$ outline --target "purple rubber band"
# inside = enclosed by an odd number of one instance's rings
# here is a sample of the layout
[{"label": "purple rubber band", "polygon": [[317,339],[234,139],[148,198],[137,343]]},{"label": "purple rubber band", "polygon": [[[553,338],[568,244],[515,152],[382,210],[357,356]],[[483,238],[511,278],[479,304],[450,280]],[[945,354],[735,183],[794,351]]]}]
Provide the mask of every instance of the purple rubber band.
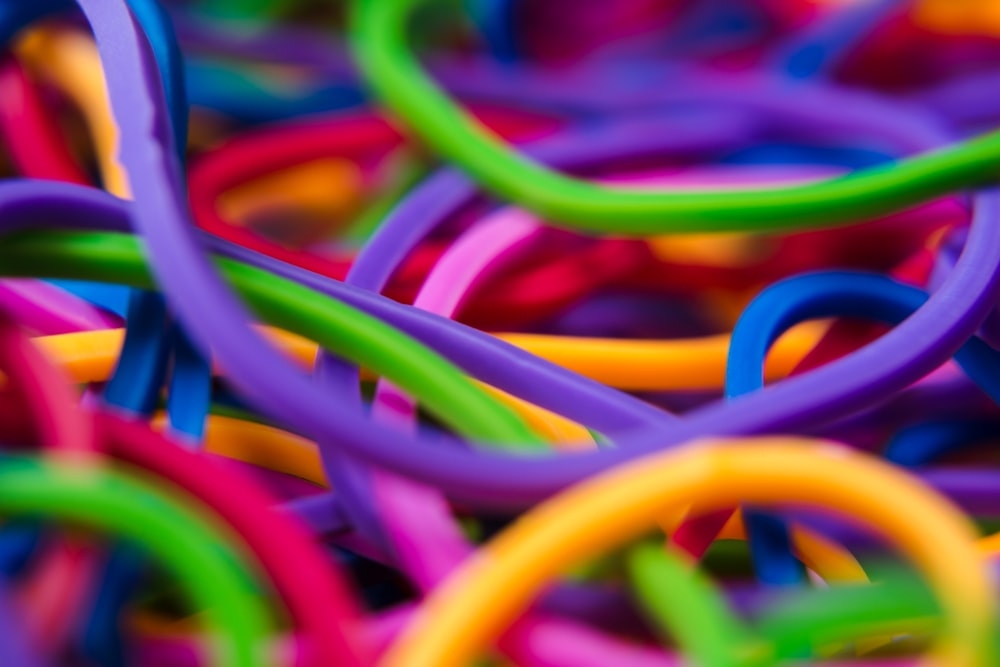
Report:
[{"label": "purple rubber band", "polygon": [[[893,330],[864,349],[810,373],[798,376],[726,405],[713,405],[698,411],[665,432],[626,437],[619,449],[530,461],[494,453],[442,448],[428,450],[418,441],[397,433],[358,451],[359,457],[441,486],[450,494],[474,499],[484,506],[522,507],[599,469],[704,433],[728,434],[796,431],[849,415],[913,382],[944,361],[977,327],[996,297],[1000,237],[996,192],[978,195],[977,208],[966,248],[954,271],[923,308]],[[130,205],[99,191],[61,184],[23,181],[0,184],[0,217],[5,231],[58,225],[88,229],[122,231]],[[256,257],[260,265],[364,309],[429,340],[441,336],[436,345],[454,345],[450,357],[471,366],[482,350],[507,351],[513,358],[530,356],[479,332],[316,276],[215,240],[209,244],[235,255]]]},{"label": "purple rubber band", "polygon": [[827,422],[901,389],[942,363],[977,329],[997,296],[1000,235],[997,228],[997,194],[980,195],[969,242],[955,272],[917,313],[875,343],[826,367],[790,379],[727,405],[706,407],[667,430],[621,438],[618,449],[578,455],[531,459],[448,448],[429,449],[421,441],[371,423],[317,392],[311,382],[251,331],[249,314],[232,296],[207,261],[186,213],[179,168],[165,139],[162,96],[150,55],[136,32],[124,1],[79,0],[94,30],[105,67],[109,92],[122,135],[122,161],[129,175],[136,204],[130,209],[132,221],[145,238],[153,269],[178,314],[203,350],[213,349],[232,383],[245,397],[281,422],[298,425],[319,444],[327,457],[334,447],[366,461],[439,487],[448,495],[496,507],[521,508],[607,467],[700,435],[788,432],[807,425]]}]

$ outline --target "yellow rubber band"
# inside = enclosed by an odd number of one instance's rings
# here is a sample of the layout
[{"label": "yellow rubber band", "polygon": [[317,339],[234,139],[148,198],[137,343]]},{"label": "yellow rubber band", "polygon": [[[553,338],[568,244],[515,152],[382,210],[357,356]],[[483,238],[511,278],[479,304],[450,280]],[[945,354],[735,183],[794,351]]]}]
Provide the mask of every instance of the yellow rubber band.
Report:
[{"label": "yellow rubber band", "polygon": [[879,530],[922,568],[937,591],[946,618],[945,629],[932,654],[936,664],[957,667],[992,664],[995,609],[989,578],[975,547],[976,531],[959,510],[911,477],[889,465],[848,449],[801,438],[706,442],[639,460],[572,488],[525,515],[472,557],[427,599],[423,608],[380,662],[381,667],[463,667],[526,608],[548,581],[571,563],[584,561],[638,536],[667,511],[693,503],[710,510],[746,503],[769,505],[790,503],[838,511]]},{"label": "yellow rubber band", "polygon": [[[726,334],[701,338],[670,340],[634,340],[566,337],[529,334],[499,334],[500,338],[529,352],[594,380],[623,390],[648,391],[718,390],[723,387],[730,336]],[[770,381],[784,378],[813,349],[828,328],[827,323],[811,322],[793,328],[777,342],[769,354],[765,368],[765,377]]]},{"label": "yellow rubber band", "polygon": [[[34,341],[48,358],[62,368],[76,384],[86,384],[106,381],[113,370],[124,339],[123,328],[35,337]],[[514,409],[535,432],[564,449],[590,448],[594,446],[593,439],[587,429],[565,418],[491,387],[481,385],[499,400]],[[260,331],[279,349],[304,368],[310,368],[317,352],[317,345],[305,338],[283,330],[270,327],[260,327]],[[372,379],[371,374],[363,373],[363,378]]]}]

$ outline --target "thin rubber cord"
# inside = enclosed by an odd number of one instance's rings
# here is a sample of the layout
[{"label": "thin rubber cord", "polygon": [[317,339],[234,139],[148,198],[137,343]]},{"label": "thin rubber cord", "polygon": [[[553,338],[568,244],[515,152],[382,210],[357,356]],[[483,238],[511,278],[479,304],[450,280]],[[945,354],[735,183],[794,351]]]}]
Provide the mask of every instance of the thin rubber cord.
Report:
[{"label": "thin rubber cord", "polygon": [[[728,393],[733,397],[745,395],[764,387],[759,364],[774,340],[790,327],[804,320],[835,316],[859,317],[896,325],[912,315],[931,298],[927,292],[881,275],[856,272],[833,271],[800,275],[769,286],[750,303],[741,316],[735,328],[727,370]],[[955,354],[956,361],[966,374],[996,402],[1000,403],[1000,365],[1000,352],[993,350],[977,337],[972,337]]]},{"label": "thin rubber cord", "polygon": [[902,210],[955,190],[996,182],[1000,158],[1000,133],[988,134],[936,152],[815,184],[767,190],[690,193],[638,193],[600,187],[556,173],[524,158],[472,123],[428,78],[404,44],[404,25],[417,0],[356,0],[352,4],[353,45],[356,59],[378,97],[408,124],[409,129],[446,158],[458,164],[489,190],[552,221],[586,230],[638,235],[660,232],[783,231],[841,225]]},{"label": "thin rubber cord", "polygon": [[[841,315],[855,316],[896,325],[925,303],[928,297],[923,291],[880,276],[845,272],[800,275],[775,284],[763,291],[748,307],[737,325],[739,338],[734,334],[727,371],[727,393],[732,397],[745,395],[762,387],[763,383],[759,365],[773,341],[791,326],[809,319]],[[994,377],[999,370],[997,358],[981,340],[974,338],[967,342],[955,355],[956,360],[969,376],[995,400],[1000,399],[1000,390]],[[770,521],[758,544],[761,562],[771,558],[781,563],[785,537],[774,523]],[[711,522],[700,522],[698,530],[711,534],[720,530],[727,515],[723,514]]]},{"label": "thin rubber cord", "polygon": [[[926,303],[928,295],[920,290],[878,275],[843,272],[826,272],[794,277],[766,288],[746,309],[734,329],[727,370],[727,397],[734,399],[764,387],[760,367],[769,347],[785,330],[802,321],[833,316],[855,316],[896,325]],[[771,575],[763,580],[780,583],[801,581],[801,575],[792,578],[801,567],[791,553],[787,527],[772,517],[748,512],[747,517],[755,566]],[[1000,355],[978,338],[972,338],[955,355],[956,362],[996,401],[1000,402]]]},{"label": "thin rubber cord", "polygon": [[[993,303],[997,287],[996,249],[1000,240],[991,221],[997,212],[995,192],[980,195],[969,239],[956,268],[923,308],[891,332],[860,351],[814,372],[790,379],[727,405],[716,405],[696,410],[667,433],[662,429],[617,438],[620,448],[569,457],[532,459],[530,464],[484,451],[471,455],[459,449],[440,448],[429,461],[420,449],[426,442],[387,431],[385,441],[367,436],[362,446],[344,435],[353,433],[353,423],[347,415],[337,425],[342,445],[374,463],[441,486],[451,497],[474,503],[479,507],[515,508],[604,467],[707,431],[795,430],[824,423],[869,405],[872,399],[898,391],[937,367],[975,331]],[[0,187],[4,200],[6,229],[49,219],[69,220],[79,226],[123,228],[126,208],[104,195],[76,190],[72,186],[58,185],[59,197],[52,198],[54,184],[19,184],[17,197]],[[410,309],[393,307],[381,300],[311,276],[220,242],[217,248],[265,266],[276,275],[288,275],[318,290],[377,311],[388,320],[409,327],[437,322],[427,340],[432,346],[447,341],[448,354],[456,354],[466,339],[452,335],[464,329]],[[586,424],[601,415],[582,409],[583,399],[575,399],[557,410]],[[542,405],[552,405],[552,400],[536,390],[540,387],[528,385],[515,391]],[[502,345],[495,348],[516,361],[515,371],[532,368],[531,355],[520,356]],[[479,366],[476,375],[499,377],[511,367]],[[26,203],[39,190],[51,196],[43,202]],[[475,344],[477,355],[490,346],[488,335]],[[368,436],[381,430],[376,424],[364,423]],[[296,396],[307,403],[312,395],[305,390]],[[563,393],[570,396],[577,381],[568,383]],[[324,415],[337,407],[324,402]],[[311,427],[320,428],[328,422],[310,422]],[[261,406],[266,412],[274,408],[273,402]],[[463,354],[462,364],[475,363]],[[601,414],[614,410],[613,402]],[[234,369],[244,374],[246,366]]]},{"label": "thin rubber cord", "polygon": [[[394,379],[409,391],[422,398],[426,407],[447,424],[471,437],[477,437],[504,447],[539,439],[518,418],[470,382],[450,364],[379,321],[329,299],[318,300],[312,292],[291,283],[228,260],[220,260],[223,271],[250,290],[246,295],[265,319],[280,320],[289,329],[343,351],[377,373]],[[41,268],[35,261],[47,256],[45,272],[65,278],[97,278],[147,287],[152,285],[136,241],[128,236],[63,232],[61,242],[56,242],[56,232],[42,234],[24,233],[0,250],[0,263],[5,271],[38,273]],[[92,262],[97,256],[101,257],[100,267]],[[55,257],[60,246],[64,252]]]}]

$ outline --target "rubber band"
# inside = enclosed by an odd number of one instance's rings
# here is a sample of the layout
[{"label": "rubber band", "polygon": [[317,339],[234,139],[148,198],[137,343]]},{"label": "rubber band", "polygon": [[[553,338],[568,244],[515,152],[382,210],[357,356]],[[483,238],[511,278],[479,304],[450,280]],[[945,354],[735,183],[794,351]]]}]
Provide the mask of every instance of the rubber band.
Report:
[{"label": "rubber band", "polygon": [[[231,548],[205,527],[201,519],[178,503],[119,473],[94,469],[71,473],[59,466],[22,459],[5,463],[0,473],[4,480],[0,501],[6,511],[42,511],[113,530],[117,533],[130,536],[155,553],[182,578],[193,598],[214,611],[210,617],[224,629],[217,649],[222,662],[237,665],[265,664],[264,652],[259,644],[260,639],[268,635],[266,620],[268,616],[256,591],[247,590],[248,575],[232,571],[230,564],[241,562],[236,553],[225,553]],[[229,601],[217,606],[219,600]]]},{"label": "rubber band", "polygon": [[626,557],[628,572],[643,607],[657,622],[658,633],[677,635],[679,644],[702,664],[715,666],[734,665],[755,657],[764,647],[756,646],[748,631],[734,618],[728,614],[725,604],[702,576],[686,567],[679,557],[654,544],[643,544],[630,549]]},{"label": "rubber band", "polygon": [[[840,273],[804,275],[771,286],[748,307],[734,331],[733,343],[730,348],[730,363],[727,373],[727,393],[734,398],[756,390],[763,384],[752,364],[760,364],[773,337],[789,326],[802,320],[835,315],[854,315],[898,323],[911,314],[926,301],[926,295],[916,290],[874,275]],[[968,369],[991,395],[996,394],[989,369],[995,365],[994,356],[986,345],[974,338],[966,343],[955,356],[959,364]],[[787,539],[780,527],[761,526],[765,531],[755,546],[756,562],[763,564],[780,563],[788,552]],[[711,523],[702,523],[697,530],[718,531],[725,518]],[[782,567],[786,570],[795,566],[786,562]]]},{"label": "rubber band", "polygon": [[[297,311],[300,318],[294,327],[308,337],[330,342],[356,356],[366,366],[381,374],[398,378],[402,386],[413,387],[414,392],[424,397],[430,409],[440,408],[440,418],[459,427],[483,434],[484,438],[495,438],[498,443],[523,441],[529,442],[537,438],[511,414],[480,394],[465,377],[453,370],[442,370],[452,367],[438,357],[418,353],[414,355],[409,349],[413,344],[376,320],[365,318],[356,312],[343,311],[343,319],[338,322],[342,305],[328,300],[320,310],[310,293],[289,283],[279,286],[271,280],[254,283],[251,269],[230,262],[225,269],[235,278],[254,291],[250,296],[265,317],[276,318],[291,316],[293,312],[286,307],[293,295],[301,293],[301,304],[306,308]],[[137,286],[148,286],[148,276],[144,276],[141,264],[128,265],[139,260],[140,254],[129,238],[108,236],[103,239],[105,262],[110,271],[99,275],[92,265],[83,264],[88,278],[116,279],[131,270],[131,278]],[[68,233],[66,249],[70,251],[56,262],[50,263],[51,271],[63,278],[79,278],[79,274],[71,273],[74,238]],[[2,258],[4,269],[12,272],[19,264],[27,269],[29,255],[28,248],[22,245],[16,254]],[[380,351],[382,358],[372,355],[373,334],[384,338],[386,344]],[[416,379],[418,375],[403,376],[403,368],[435,378],[435,384],[424,384]],[[464,418],[462,410],[455,411],[456,401],[468,402],[470,413],[477,415],[475,420]],[[38,250],[49,255],[54,248],[48,234]],[[84,253],[94,239],[77,235],[76,240]],[[351,336],[364,337],[366,346],[351,344]],[[417,370],[417,364],[430,363],[435,369]],[[436,393],[439,388],[448,394],[447,404],[451,409],[444,409],[444,394]],[[310,312],[313,319],[301,318],[301,312]],[[39,267],[35,265],[30,271],[36,272]],[[336,338],[330,335],[333,330],[337,332]],[[454,386],[449,387],[449,375]]]},{"label": "rubber band", "polygon": [[[484,548],[484,553],[461,569],[430,597],[422,611],[380,665],[462,665],[515,615],[568,559],[581,559],[636,535],[671,505],[685,503],[697,492],[701,506],[725,506],[740,502],[794,502],[840,510],[887,533],[926,570],[948,619],[946,624],[947,640],[942,640],[934,654],[941,664],[988,664],[995,649],[990,636],[994,607],[973,545],[974,531],[954,508],[893,469],[842,449],[789,439],[751,445],[744,443],[691,448],[632,464],[585,483],[541,506]],[[915,513],[921,517],[919,527],[911,522]],[[932,536],[950,535],[946,544]]]},{"label": "rubber band", "polygon": [[[776,398],[780,394],[786,393],[790,396],[803,396],[799,390],[790,388],[803,383],[807,384],[813,387],[827,387],[827,381],[822,379],[828,372],[834,370],[832,366],[801,377],[786,381],[769,393],[766,402],[773,406],[781,405],[781,411],[790,410],[787,414],[793,414],[794,406],[798,405],[799,398],[795,398],[791,403],[783,400],[771,403],[772,398]],[[879,361],[873,365],[869,361],[859,362],[852,360],[842,360],[833,366],[839,367],[836,371],[838,376],[845,364],[852,368],[851,375],[859,385],[864,385],[870,381],[866,377],[876,372],[876,368],[881,370],[883,364],[891,359],[895,359],[894,364],[898,363],[897,355],[900,349],[891,344],[894,353],[887,355],[880,353],[875,354]],[[469,476],[474,468],[467,468],[463,473],[463,484],[469,491],[474,489],[477,495],[482,493],[484,480],[489,477],[479,477],[484,473],[488,476],[498,474],[501,459],[490,458],[488,466],[483,467],[483,459],[479,458],[477,465],[477,484],[473,486],[468,485],[470,481]],[[628,457],[637,455],[641,450],[635,443],[617,450],[609,450],[601,452],[600,456],[590,455],[583,457],[574,457],[573,464],[577,466],[583,463],[597,459],[602,459],[608,462],[620,456]],[[985,235],[988,239],[987,227],[983,227],[977,224],[973,226],[973,235],[970,239],[969,248],[971,253],[966,260],[974,264],[978,262],[977,253],[983,253],[987,248],[975,240]],[[743,418],[750,417],[754,420],[758,420],[766,414],[755,407],[751,408],[756,403],[751,395],[731,407],[741,407],[735,412],[745,414]],[[978,297],[982,288],[977,285],[969,288],[965,287],[963,283],[959,282],[954,292],[960,300],[971,300],[976,303],[984,303]],[[516,496],[511,494],[512,484],[517,485],[526,479],[522,473],[520,477],[516,474],[506,476],[503,485],[505,502],[510,504]],[[900,326],[891,334],[869,348],[877,348],[891,345],[886,342],[897,336],[905,336],[905,331],[915,318],[910,318],[907,322]],[[988,274],[978,273],[973,275],[959,272],[955,276],[961,276],[960,281],[972,280],[978,281],[982,278],[988,283],[990,279]],[[830,408],[841,409],[846,405],[843,398],[838,398],[837,401],[828,401],[824,405],[824,410],[829,414]],[[461,456],[460,452],[443,450],[438,453],[434,467],[445,458]],[[678,426],[678,436],[688,429],[697,424],[698,420],[690,419]],[[547,465],[546,459],[532,461],[531,467],[535,475]],[[571,462],[567,460],[561,460],[554,464],[553,468],[562,468],[565,472],[556,474],[566,474],[568,466]],[[943,291],[939,290],[929,303],[934,303],[944,295],[951,293],[951,287]],[[581,421],[585,422],[590,421],[596,414],[581,415]],[[698,418],[703,419],[712,414],[710,410],[703,410]],[[969,326],[975,320],[962,319],[961,327]],[[532,401],[544,406],[549,399],[541,399],[536,401],[532,397]],[[664,441],[663,437],[658,435],[656,447],[661,447]],[[862,396],[850,396],[849,402],[857,401]],[[938,320],[938,315],[929,315],[928,320]],[[989,208],[983,208],[981,215],[988,215]],[[728,423],[735,426],[737,422],[729,419]],[[924,308],[921,313],[934,313]],[[716,428],[718,423],[713,417],[712,422]],[[909,368],[908,362],[899,367]],[[501,464],[506,466],[512,463],[508,461]],[[942,324],[949,320],[942,320],[937,323]],[[966,311],[970,316],[973,311]],[[811,395],[809,401],[815,400]],[[368,453],[375,451],[369,448]],[[906,369],[906,373],[913,372]],[[397,434],[396,441],[400,439]]]},{"label": "rubber band", "polygon": [[[637,234],[671,231],[757,231],[826,226],[897,211],[964,186],[979,185],[989,181],[981,175],[996,163],[996,136],[988,135],[956,147],[899,163],[894,169],[881,169],[813,185],[767,191],[700,194],[672,193],[627,193],[588,185],[559,175],[519,157],[471,124],[427,79],[402,46],[402,28],[414,0],[360,0],[353,4],[357,59],[380,98],[404,118],[423,139],[507,199],[520,203],[549,219],[589,230]],[[615,219],[613,228],[606,226],[610,217]]]},{"label": "rubber band", "polygon": [[[229,19],[185,2],[81,0],[67,22],[27,25],[74,5],[52,0],[26,10],[0,0],[0,32],[21,44],[0,68],[10,99],[0,115],[7,181],[0,184],[0,274],[23,277],[2,284],[0,421],[10,448],[44,446],[38,458],[10,455],[0,464],[40,506],[19,505],[0,532],[0,568],[27,641],[0,641],[27,659],[195,667],[207,649],[237,644],[244,661],[302,665],[463,664],[584,667],[785,662],[903,666],[929,650],[932,664],[991,663],[996,595],[985,585],[996,564],[1000,495],[991,449],[997,416],[993,345],[1000,341],[998,191],[971,191],[994,179],[997,106],[985,98],[1000,52],[990,41],[921,25],[921,10],[882,2],[840,6],[816,0],[537,2],[501,6],[510,60],[463,24],[413,0],[359,0],[346,10],[296,2]],[[199,553],[177,548],[164,569],[136,538],[170,541],[153,523],[117,531],[147,496],[109,491],[102,479],[137,476],[183,511],[159,516],[178,532],[197,514]],[[231,579],[229,594],[191,599],[199,560],[219,544]],[[110,534],[98,541],[58,529],[67,511]],[[81,501],[42,485],[52,476],[68,479]],[[412,54],[402,42],[411,11],[420,40]],[[94,175],[133,202],[85,185]],[[884,561],[896,549],[910,564]]]}]

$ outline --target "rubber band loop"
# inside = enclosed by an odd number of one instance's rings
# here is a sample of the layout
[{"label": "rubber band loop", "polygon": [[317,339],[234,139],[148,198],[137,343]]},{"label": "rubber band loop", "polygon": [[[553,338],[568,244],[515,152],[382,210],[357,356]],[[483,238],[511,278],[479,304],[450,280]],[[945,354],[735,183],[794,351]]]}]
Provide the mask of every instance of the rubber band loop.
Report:
[{"label": "rubber band loop", "polygon": [[612,231],[619,234],[648,234],[658,232],[782,231],[838,225],[895,212],[958,189],[990,183],[986,175],[1000,163],[1000,135],[993,133],[946,149],[900,162],[892,168],[881,167],[817,184],[764,191],[689,193],[626,192],[600,187],[560,175],[521,157],[473,124],[429,81],[402,43],[405,20],[418,2],[414,0],[357,0],[351,5],[356,59],[379,98],[407,122],[408,126],[435,150],[461,166],[492,191],[551,220],[589,231]]},{"label": "rubber band loop", "polygon": [[791,438],[687,448],[630,464],[593,479],[540,506],[485,547],[479,557],[469,561],[429,598],[420,614],[381,661],[380,666],[441,667],[464,664],[528,603],[537,590],[569,560],[582,560],[637,535],[667,509],[685,504],[697,495],[700,507],[724,507],[740,502],[793,503],[838,510],[885,533],[926,571],[946,615],[945,635],[933,654],[940,665],[989,665],[997,649],[991,635],[996,610],[973,544],[975,533],[959,511],[895,469],[842,448]]},{"label": "rubber band loop", "polygon": [[187,507],[124,475],[96,468],[68,471],[63,466],[24,459],[8,459],[0,468],[0,508],[5,512],[42,512],[107,529],[136,540],[158,557],[180,577],[192,598],[213,611],[209,617],[222,630],[217,648],[220,663],[246,667],[268,664],[261,640],[269,635],[268,614],[256,590],[248,589],[249,575],[245,565],[232,567],[243,562],[236,552]]}]

